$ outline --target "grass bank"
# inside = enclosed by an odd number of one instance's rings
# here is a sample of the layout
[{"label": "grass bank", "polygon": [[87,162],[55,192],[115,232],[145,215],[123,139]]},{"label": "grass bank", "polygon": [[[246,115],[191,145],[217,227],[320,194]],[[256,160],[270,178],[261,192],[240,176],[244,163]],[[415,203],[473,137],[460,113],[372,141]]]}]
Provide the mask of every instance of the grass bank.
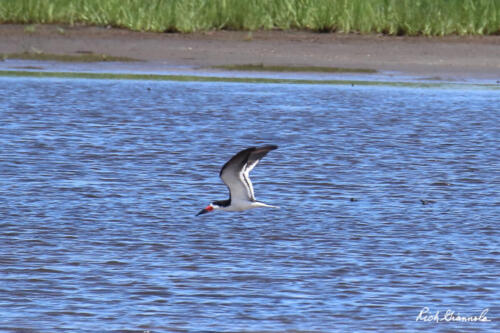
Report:
[{"label": "grass bank", "polygon": [[129,57],[121,56],[112,56],[105,54],[96,54],[87,52],[80,54],[71,55],[59,54],[51,54],[39,52],[38,53],[32,52],[25,52],[21,53],[10,53],[0,54],[0,60],[13,59],[28,60],[51,61],[74,62],[105,62],[116,61],[123,62],[140,61]]},{"label": "grass bank", "polygon": [[88,25],[111,26],[140,31],[169,32],[188,32],[218,29],[250,30],[263,29],[306,29],[320,32],[367,33],[382,33],[392,35],[415,35],[438,36],[454,34],[461,35],[484,35],[500,33],[500,0],[252,0],[160,0],[154,1],[132,0],[3,0],[0,3],[0,23],[12,23],[35,24],[41,23],[68,24],[82,23]]},{"label": "grass bank", "polygon": [[360,73],[367,74],[376,73],[377,71],[373,69],[363,68],[350,68],[334,67],[312,66],[285,66],[275,65],[253,64],[243,64],[241,65],[228,65],[212,66],[212,68],[236,71],[258,71],[281,72],[303,72],[326,73]]},{"label": "grass bank", "polygon": [[387,86],[417,88],[448,88],[487,89],[500,90],[500,85],[490,84],[470,84],[450,83],[408,82],[377,81],[345,80],[317,80],[266,78],[217,77],[184,75],[133,74],[101,73],[75,72],[57,72],[35,71],[0,70],[0,77],[22,77],[45,78],[65,78],[88,79],[127,80],[173,81],[186,82],[215,82],[238,83],[280,84],[304,84],[327,85],[375,86]]}]

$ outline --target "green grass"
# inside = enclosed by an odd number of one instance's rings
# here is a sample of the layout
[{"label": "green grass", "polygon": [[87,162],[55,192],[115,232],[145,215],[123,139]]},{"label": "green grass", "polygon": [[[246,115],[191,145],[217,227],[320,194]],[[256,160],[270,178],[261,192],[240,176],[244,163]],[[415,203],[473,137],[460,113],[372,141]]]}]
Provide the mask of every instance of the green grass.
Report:
[{"label": "green grass", "polygon": [[376,70],[364,68],[349,68],[333,67],[311,66],[287,66],[275,65],[253,64],[243,64],[241,65],[227,65],[213,66],[212,68],[228,70],[245,71],[259,71],[282,72],[307,72],[330,73],[376,73]]},{"label": "green grass", "polygon": [[135,61],[139,61],[139,60],[127,57],[119,56],[112,56],[104,54],[85,53],[81,54],[72,55],[54,54],[48,54],[40,52],[26,52],[22,53],[16,53],[4,54],[0,55],[0,58],[5,59],[37,60],[44,61],[51,61],[74,62],[96,62],[115,61],[126,62]]},{"label": "green grass", "polygon": [[0,70],[0,77],[25,77],[48,78],[67,78],[90,79],[135,80],[168,81],[195,82],[216,82],[239,83],[281,84],[299,84],[334,85],[371,86],[387,86],[417,88],[448,88],[487,89],[500,90],[500,85],[490,84],[470,84],[448,83],[436,83],[373,81],[335,80],[315,80],[293,79],[255,78],[225,77],[212,77],[202,76],[180,75],[137,74],[96,73],[68,72],[23,71],[17,71]]},{"label": "green grass", "polygon": [[218,29],[245,30],[270,29],[303,29],[321,32],[368,33],[382,33],[392,35],[414,35],[439,36],[452,34],[463,35],[484,35],[500,33],[500,0],[155,0],[0,0],[0,23],[47,24],[70,24],[80,23],[91,25],[120,27],[140,31],[153,31],[158,32],[171,31],[188,32]]}]

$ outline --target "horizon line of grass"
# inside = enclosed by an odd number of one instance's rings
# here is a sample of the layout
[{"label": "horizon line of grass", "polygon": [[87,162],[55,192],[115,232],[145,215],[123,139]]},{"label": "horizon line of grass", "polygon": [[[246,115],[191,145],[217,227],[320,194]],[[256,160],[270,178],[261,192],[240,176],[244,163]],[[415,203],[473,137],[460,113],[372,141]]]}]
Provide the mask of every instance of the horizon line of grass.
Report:
[{"label": "horizon line of grass", "polygon": [[412,82],[353,80],[319,80],[297,79],[263,78],[220,77],[210,76],[182,75],[146,74],[118,73],[102,73],[80,72],[58,72],[36,71],[0,70],[0,77],[22,77],[45,78],[103,79],[114,80],[139,80],[162,81],[193,82],[213,82],[236,83],[278,84],[297,84],[332,85],[385,86],[419,88],[476,88],[500,90],[500,85],[490,84],[474,84],[452,83],[446,82],[442,83],[422,82]]},{"label": "horizon line of grass", "polygon": [[139,31],[166,32],[188,32],[214,30],[242,30],[277,29],[285,30],[296,29],[323,32],[362,33],[380,33],[390,35],[406,35],[441,36],[454,34],[459,35],[483,35],[500,34],[500,0],[320,0],[158,0],[154,1],[132,0],[87,0],[83,1],[65,0],[42,1],[38,0],[2,0],[0,4],[0,23],[43,24],[79,24],[116,27]]},{"label": "horizon line of grass", "polygon": [[280,72],[304,72],[327,73],[357,73],[370,74],[378,72],[374,69],[364,68],[353,68],[337,67],[315,66],[295,66],[273,65],[266,65],[262,64],[242,64],[224,65],[212,66],[211,68],[217,69],[221,69],[233,71],[257,71]]},{"label": "horizon line of grass", "polygon": [[105,54],[86,53],[78,54],[55,54],[39,52],[24,52],[20,53],[6,53],[0,54],[0,60],[12,59],[27,60],[50,61],[73,62],[129,62],[142,61],[140,60],[123,56],[113,56]]},{"label": "horizon line of grass", "polygon": [[[123,56],[113,56],[105,54],[96,54],[91,52],[87,52],[79,54],[56,54],[40,52],[24,52],[20,53],[0,53],[0,61],[10,59],[26,60],[47,61],[76,62],[140,62],[141,60]],[[301,66],[267,65],[261,64],[241,64],[212,66],[209,68],[218,69],[222,69],[232,71],[256,71],[279,72],[303,72],[326,73],[357,73],[370,74],[377,73],[377,70],[366,68],[353,68],[339,67],[317,66]]]}]

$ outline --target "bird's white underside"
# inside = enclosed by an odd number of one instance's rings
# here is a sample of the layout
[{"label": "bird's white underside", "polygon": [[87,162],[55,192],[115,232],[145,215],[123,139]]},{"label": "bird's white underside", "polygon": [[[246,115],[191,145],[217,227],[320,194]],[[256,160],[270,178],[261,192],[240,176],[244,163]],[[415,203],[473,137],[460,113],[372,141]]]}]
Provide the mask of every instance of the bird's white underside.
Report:
[{"label": "bird's white underside", "polygon": [[231,200],[231,205],[227,207],[222,207],[219,209],[226,211],[242,211],[250,209],[262,207],[275,208],[279,208],[279,207],[266,204],[261,202],[253,201],[235,200]]}]

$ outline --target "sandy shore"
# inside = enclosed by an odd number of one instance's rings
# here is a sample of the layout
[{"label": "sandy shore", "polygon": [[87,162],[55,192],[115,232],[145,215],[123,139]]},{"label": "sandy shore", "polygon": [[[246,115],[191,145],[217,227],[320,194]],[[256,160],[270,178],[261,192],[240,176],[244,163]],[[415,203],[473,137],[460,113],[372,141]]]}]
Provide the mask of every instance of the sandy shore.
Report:
[{"label": "sandy shore", "polygon": [[190,34],[148,33],[133,32],[125,30],[93,27],[36,26],[33,32],[26,32],[23,25],[0,25],[0,53],[13,53],[37,50],[45,53],[66,54],[89,52],[128,57],[175,66],[205,67],[228,64],[303,65],[374,69],[386,73],[406,74],[439,79],[487,79],[500,80],[500,36],[427,38],[423,37],[392,37],[376,35],[363,36],[357,35],[326,34],[298,31],[285,32],[281,31],[260,31],[251,33],[234,31],[222,31]]}]

